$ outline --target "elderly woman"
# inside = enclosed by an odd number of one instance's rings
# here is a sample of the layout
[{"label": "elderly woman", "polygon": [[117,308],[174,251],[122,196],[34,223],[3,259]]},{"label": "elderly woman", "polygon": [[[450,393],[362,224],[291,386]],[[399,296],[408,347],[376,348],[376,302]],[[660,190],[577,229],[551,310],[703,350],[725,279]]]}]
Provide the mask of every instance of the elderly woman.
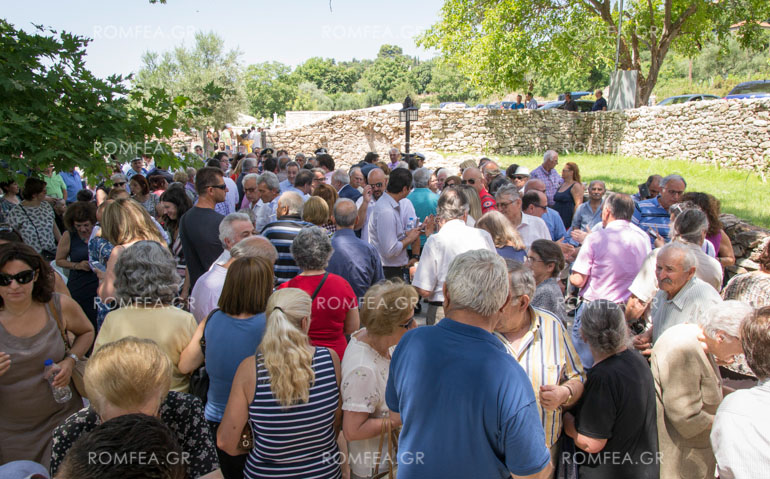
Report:
[{"label": "elderly woman", "polygon": [[[221,422],[237,368],[245,358],[253,355],[263,336],[266,322],[265,313],[266,304],[273,289],[273,264],[265,258],[242,257],[235,260],[228,266],[223,288],[218,303],[219,308],[211,312],[206,319],[199,324],[194,336],[180,357],[179,368],[182,373],[191,373],[204,362],[210,380],[205,409],[205,416],[215,434]],[[218,448],[217,452],[225,477],[235,477],[241,475],[246,461],[246,455],[232,456]]]},{"label": "elderly woman", "polygon": [[575,462],[579,462],[579,477],[598,477],[632,479],[658,479],[658,432],[656,422],[655,393],[653,378],[647,363],[641,355],[629,347],[629,335],[622,309],[615,303],[599,299],[588,304],[583,312],[580,333],[592,352],[594,364],[588,373],[580,406],[574,414],[567,412],[564,416],[564,429],[566,434],[574,440],[576,446],[590,456],[574,456]]},{"label": "elderly woman", "polygon": [[507,260],[508,265],[511,300],[502,312],[495,334],[505,346],[508,353],[518,361],[531,381],[545,433],[546,445],[555,459],[562,430],[562,409],[572,407],[580,398],[583,393],[583,383],[585,375],[581,362],[564,327],[559,320],[549,312],[533,308],[529,303],[535,292],[535,280],[531,271],[521,263]]},{"label": "elderly woman", "polygon": [[525,246],[517,230],[503,214],[494,210],[488,212],[481,217],[476,224],[476,227],[485,230],[491,235],[498,254],[504,258],[514,260],[523,263],[526,258],[526,251]]},{"label": "elderly woman", "polygon": [[132,336],[154,340],[171,359],[173,366],[171,389],[175,391],[186,392],[189,386],[189,376],[180,372],[177,366],[182,352],[189,343],[197,328],[197,323],[193,315],[174,306],[181,279],[176,272],[176,263],[168,250],[156,241],[140,241],[124,251],[117,263],[115,270],[116,298],[120,307],[107,315],[94,344],[94,351],[98,351],[103,345],[125,337]]},{"label": "elderly woman", "polygon": [[56,244],[60,238],[60,231],[56,225],[52,206],[46,200],[46,183],[42,180],[31,177],[25,181],[22,195],[24,200],[16,207],[10,210],[6,216],[8,223],[17,231],[21,233],[25,243],[33,247],[38,253],[42,253],[46,260],[53,260],[55,256]]},{"label": "elderly woman", "polygon": [[[295,288],[286,288],[275,292],[268,301],[266,329],[256,355],[248,356],[238,367],[223,418],[217,434],[217,445],[229,454],[234,455],[250,452],[243,475],[249,479],[270,477],[297,478],[341,478],[340,467],[336,460],[339,450],[336,442],[341,417],[339,387],[340,381],[340,369],[339,358],[333,349],[311,345],[307,331],[312,327],[311,312],[312,300],[308,294]],[[247,424],[252,432],[254,445],[251,451],[245,451],[239,448],[241,432]]]},{"label": "elderly woman", "polygon": [[103,422],[125,415],[138,413],[157,417],[173,431],[186,457],[186,477],[192,479],[203,477],[219,477],[218,464],[212,435],[207,422],[203,420],[203,409],[200,399],[194,396],[169,390],[173,365],[167,355],[152,340],[129,337],[105,345],[91,357],[86,368],[84,380],[91,404],[70,416],[54,430],[51,460],[51,473],[55,476],[67,453],[78,438],[91,431]]},{"label": "elderly woman", "polygon": [[302,211],[302,220],[317,226],[322,227],[328,222],[329,216],[329,210],[326,201],[317,196],[311,196],[304,204]]},{"label": "elderly woman", "polygon": [[659,337],[652,350],[651,367],[655,382],[659,447],[662,454],[660,472],[662,477],[708,478],[714,477],[715,461],[709,438],[716,411],[723,397],[723,388],[717,362],[729,364],[742,352],[741,339],[741,322],[753,316],[753,308],[738,301],[726,301],[712,307],[696,318],[699,324],[681,324],[670,327]]},{"label": "elderly woman", "polygon": [[332,348],[341,359],[343,357],[347,343],[344,335],[354,333],[359,327],[359,317],[357,299],[349,283],[342,277],[325,271],[332,253],[331,241],[326,230],[313,226],[301,230],[293,240],[290,250],[295,262],[302,272],[294,278],[282,284],[277,288],[298,288],[310,295],[313,301],[311,318],[312,322],[308,335],[314,345]]},{"label": "elderly woman", "polygon": [[414,317],[414,307],[420,298],[413,287],[400,281],[387,281],[371,287],[362,300],[361,309],[361,319],[365,327],[353,334],[342,362],[342,382],[341,386],[343,417],[343,432],[348,444],[350,458],[357,457],[362,461],[351,461],[351,478],[371,478],[374,473],[376,455],[379,454],[379,438],[385,422],[389,421],[393,429],[400,427],[400,418],[389,418],[389,410],[385,401],[385,393],[391,356],[390,352],[408,330],[417,327]]},{"label": "elderly woman", "polygon": [[770,239],[766,239],[757,262],[760,270],[733,276],[722,291],[722,296],[724,300],[732,299],[745,302],[756,308],[770,306]]},{"label": "elderly woman", "polygon": [[[0,246],[0,462],[31,460],[47,466],[50,457],[51,433],[68,416],[82,407],[82,399],[70,382],[72,371],[76,364],[88,351],[93,341],[93,327],[76,302],[69,297],[54,293],[54,271],[30,246],[19,243],[10,243]],[[73,398],[62,404],[55,402],[48,380],[43,375],[44,361],[53,359],[61,370],[53,378],[53,387],[71,387]],[[74,335],[74,341],[69,340],[72,347],[65,344],[56,317],[62,322],[63,329]]]},{"label": "elderly woman", "polygon": [[527,264],[533,273],[537,287],[535,294],[532,300],[532,306],[551,312],[566,326],[566,316],[564,293],[558,282],[557,278],[566,265],[562,249],[554,241],[539,239],[532,242],[527,259]]}]

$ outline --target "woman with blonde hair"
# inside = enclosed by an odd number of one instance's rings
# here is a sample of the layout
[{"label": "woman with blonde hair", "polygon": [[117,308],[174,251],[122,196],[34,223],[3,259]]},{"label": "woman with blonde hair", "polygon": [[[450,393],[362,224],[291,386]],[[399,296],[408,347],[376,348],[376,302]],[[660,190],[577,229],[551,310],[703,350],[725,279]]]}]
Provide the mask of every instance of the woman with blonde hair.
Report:
[{"label": "woman with blonde hair", "polygon": [[466,222],[468,226],[475,226],[475,223],[482,217],[482,209],[480,199],[478,193],[473,186],[460,184],[456,186],[465,197],[469,205],[469,213]]},{"label": "woman with blonde hair", "polygon": [[166,246],[166,242],[145,208],[139,203],[131,199],[117,199],[105,207],[101,217],[101,236],[108,242],[113,245],[105,271],[100,278],[101,282],[98,291],[99,296],[104,303],[115,296],[115,265],[122,252],[135,243],[144,240],[153,241]]},{"label": "woman with blonde hair", "polygon": [[[401,425],[399,414],[390,414],[385,399],[385,394],[392,350],[407,331],[417,327],[414,316],[414,307],[420,299],[413,286],[397,280],[376,284],[368,290],[361,303],[362,322],[366,326],[353,334],[342,362],[343,432],[348,443],[350,458],[364,458],[359,461],[351,461],[351,479],[371,478],[374,473],[375,463],[374,458],[379,452],[379,436],[389,420],[391,428],[395,429]],[[385,470],[391,465],[384,465],[378,472]]]},{"label": "woman with blonde hair", "polygon": [[[308,337],[312,300],[308,294],[296,288],[285,288],[274,293],[268,301],[266,330],[256,355],[246,358],[238,368],[223,418],[217,434],[217,445],[231,456],[250,452],[243,475],[247,478],[294,477],[341,478],[341,468],[336,458],[339,452],[336,440],[341,417],[339,387],[340,379],[339,356],[331,349],[312,346]],[[247,423],[253,435],[253,448],[249,451],[240,450],[239,444],[242,431]]]},{"label": "woman with blonde hair", "polygon": [[584,192],[584,188],[582,184],[578,165],[573,162],[567,162],[564,167],[562,173],[563,182],[553,197],[554,203],[553,209],[559,213],[566,229],[570,228],[573,217],[577,209],[583,201]]},{"label": "woman with blonde hair", "polygon": [[320,197],[327,203],[328,211],[326,221],[320,226],[326,229],[330,235],[336,232],[336,226],[332,220],[332,216],[334,205],[338,198],[338,194],[334,187],[326,183],[322,183],[313,190],[312,196]]},{"label": "woman with blonde hair", "polygon": [[486,213],[476,222],[476,227],[487,231],[491,236],[499,255],[506,259],[511,259],[523,263],[526,258],[526,247],[521,237],[516,229],[504,215],[497,211],[493,210]]},{"label": "woman with blonde hair", "polygon": [[318,196],[311,196],[304,204],[302,211],[302,219],[317,226],[322,227],[329,221],[329,209],[325,200]]},{"label": "woman with blonde hair", "polygon": [[203,408],[200,400],[194,396],[169,390],[173,367],[169,358],[153,340],[127,337],[103,346],[88,362],[84,376],[84,382],[91,404],[70,416],[53,433],[53,445],[51,459],[51,474],[55,475],[68,451],[79,437],[93,430],[101,423],[123,415],[139,413],[157,417],[173,431],[187,458],[186,468],[188,479],[202,477],[218,470],[217,456],[208,423],[203,418]]}]

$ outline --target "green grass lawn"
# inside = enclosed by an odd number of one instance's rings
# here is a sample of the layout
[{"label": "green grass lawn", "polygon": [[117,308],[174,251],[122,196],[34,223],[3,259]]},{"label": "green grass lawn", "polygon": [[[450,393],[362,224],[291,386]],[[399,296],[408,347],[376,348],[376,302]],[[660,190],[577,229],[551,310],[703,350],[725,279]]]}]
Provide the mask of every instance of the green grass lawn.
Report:
[{"label": "green grass lawn", "polygon": [[[566,162],[575,162],[579,167],[582,181],[586,182],[596,179],[603,180],[609,190],[632,194],[638,191],[637,185],[645,181],[650,174],[659,174],[663,176],[674,173],[682,175],[687,180],[687,191],[696,191],[710,193],[720,200],[722,213],[731,213],[756,225],[770,229],[770,184],[763,181],[759,174],[754,172],[730,170],[681,160],[651,160],[611,155],[570,154],[559,156],[558,172]],[[504,168],[514,163],[533,169],[542,164],[542,155],[530,156],[488,156],[496,160]],[[467,157],[471,156],[450,154],[446,156]]]}]

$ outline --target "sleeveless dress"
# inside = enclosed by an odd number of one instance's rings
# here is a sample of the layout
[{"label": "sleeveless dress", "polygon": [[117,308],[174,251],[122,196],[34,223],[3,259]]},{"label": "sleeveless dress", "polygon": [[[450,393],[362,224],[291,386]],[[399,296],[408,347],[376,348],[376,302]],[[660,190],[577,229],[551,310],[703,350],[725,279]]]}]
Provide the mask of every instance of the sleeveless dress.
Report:
[{"label": "sleeveless dress", "polygon": [[[68,280],[67,286],[73,299],[79,304],[94,327],[95,332],[97,329],[97,309],[95,305],[94,299],[97,295],[97,291],[99,283],[97,275],[92,271],[84,271],[71,268]],[[70,247],[69,256],[71,262],[78,263],[84,260],[89,260],[89,253],[88,246],[79,236],[76,232],[70,231]]]},{"label": "sleeveless dress", "polygon": [[575,182],[566,190],[562,192],[557,191],[554,195],[554,202],[553,209],[558,212],[563,222],[566,229],[569,229],[571,225],[575,210],[575,202],[573,197],[571,194],[571,190],[577,182]]},{"label": "sleeveless dress", "polygon": [[48,468],[50,462],[53,430],[83,406],[83,401],[71,382],[72,399],[64,404],[55,403],[48,381],[43,377],[44,361],[49,358],[57,362],[63,360],[65,353],[65,347],[57,325],[46,304],[47,320],[44,327],[31,337],[18,337],[11,335],[0,323],[0,351],[10,354],[12,362],[10,368],[0,378],[0,464],[18,460],[29,460],[37,462]]},{"label": "sleeveless dress", "polygon": [[249,423],[253,431],[254,446],[249,455],[243,475],[246,479],[279,478],[288,479],[323,478],[337,479],[342,477],[339,463],[339,453],[333,428],[335,413],[338,407],[339,395],[332,358],[328,348],[316,347],[312,365],[316,378],[310,389],[309,402],[293,405],[285,409],[275,400],[270,387],[270,378],[262,363],[262,354],[257,354],[257,381],[254,399],[249,407]]}]

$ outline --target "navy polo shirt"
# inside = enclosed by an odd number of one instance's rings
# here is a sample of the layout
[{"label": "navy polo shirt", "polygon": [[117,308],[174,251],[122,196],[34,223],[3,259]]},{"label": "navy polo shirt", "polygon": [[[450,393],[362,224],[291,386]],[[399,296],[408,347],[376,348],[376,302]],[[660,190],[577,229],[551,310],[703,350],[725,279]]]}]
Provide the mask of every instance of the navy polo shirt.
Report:
[{"label": "navy polo shirt", "polygon": [[399,441],[399,479],[446,478],[510,478],[510,474],[531,475],[545,468],[550,459],[531,384],[524,371],[496,337],[485,330],[445,318],[437,326],[417,328],[405,334],[396,348],[391,361],[385,400],[390,410],[400,413],[403,426]]}]

